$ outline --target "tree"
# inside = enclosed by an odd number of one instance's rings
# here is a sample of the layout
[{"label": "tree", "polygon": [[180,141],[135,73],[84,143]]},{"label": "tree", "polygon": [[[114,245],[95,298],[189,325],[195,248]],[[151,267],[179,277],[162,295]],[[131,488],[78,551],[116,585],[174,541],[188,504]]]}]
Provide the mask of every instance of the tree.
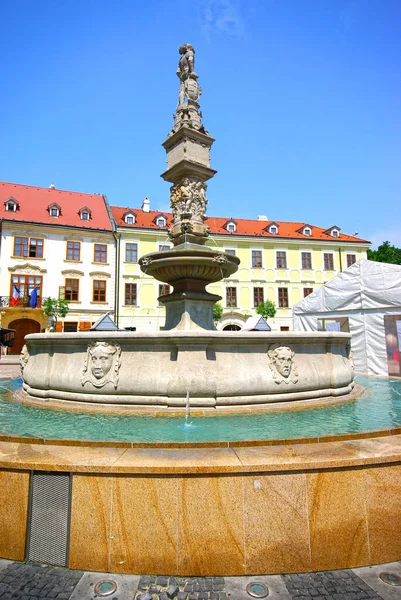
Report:
[{"label": "tree", "polygon": [[401,264],[401,248],[398,248],[393,245],[391,246],[389,241],[385,241],[379,246],[377,250],[372,250],[368,249],[367,256],[369,260],[387,263],[397,264]]},{"label": "tree", "polygon": [[221,304],[222,303],[215,303],[213,307],[213,320],[215,321],[219,321],[221,318],[223,312],[223,308]]},{"label": "tree", "polygon": [[63,318],[66,316],[69,311],[69,305],[67,300],[63,299],[57,299],[49,297],[43,300],[42,306],[44,313],[48,316],[50,328],[54,329],[56,325],[59,316]]},{"label": "tree", "polygon": [[270,301],[271,300],[267,300],[263,302],[259,304],[259,305],[256,309],[256,313],[260,315],[264,318],[266,319],[270,317],[272,319],[275,315],[277,310],[275,305],[274,302]]}]

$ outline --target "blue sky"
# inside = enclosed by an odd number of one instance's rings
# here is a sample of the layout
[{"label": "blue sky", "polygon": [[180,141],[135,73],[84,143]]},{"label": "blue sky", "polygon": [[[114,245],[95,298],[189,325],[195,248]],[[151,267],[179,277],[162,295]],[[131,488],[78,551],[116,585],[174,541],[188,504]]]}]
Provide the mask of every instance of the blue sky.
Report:
[{"label": "blue sky", "polygon": [[200,102],[205,126],[216,139],[212,152],[212,166],[219,171],[208,187],[208,215],[256,218],[260,213],[273,220],[306,222],[326,227],[336,224],[347,234],[358,233],[376,245],[387,239],[401,247],[401,4],[399,0],[129,0],[34,0],[16,0],[0,4],[2,75],[2,93],[0,99],[0,180],[26,184],[106,194],[111,204],[138,207],[146,195],[151,199],[151,209],[169,209],[169,185],[158,176],[165,170],[165,154],[161,145],[170,129],[178,95],[177,61],[179,44],[190,41],[196,49],[196,69],[203,92]]}]

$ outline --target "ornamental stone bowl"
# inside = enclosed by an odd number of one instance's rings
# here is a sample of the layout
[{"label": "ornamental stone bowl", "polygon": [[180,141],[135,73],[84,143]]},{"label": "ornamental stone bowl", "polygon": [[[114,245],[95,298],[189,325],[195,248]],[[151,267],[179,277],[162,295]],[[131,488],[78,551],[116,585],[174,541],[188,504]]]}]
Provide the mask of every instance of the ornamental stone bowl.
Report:
[{"label": "ornamental stone bowl", "polygon": [[24,357],[23,371],[24,389],[30,399],[67,401],[71,406],[77,403],[94,403],[102,405],[127,405],[165,409],[185,408],[188,393],[191,408],[222,410],[229,408],[262,407],[271,403],[344,396],[351,393],[353,386],[353,370],[349,355],[350,335],[345,333],[296,333],[204,331],[164,331],[155,333],[110,332],[33,334],[26,336],[27,353]]}]

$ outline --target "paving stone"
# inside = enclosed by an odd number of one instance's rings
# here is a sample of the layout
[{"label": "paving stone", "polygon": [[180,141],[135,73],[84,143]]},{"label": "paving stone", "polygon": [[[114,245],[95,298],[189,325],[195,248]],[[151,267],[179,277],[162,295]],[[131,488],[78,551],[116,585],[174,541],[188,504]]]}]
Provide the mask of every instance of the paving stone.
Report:
[{"label": "paving stone", "polygon": [[177,600],[186,600],[188,595],[187,592],[183,591],[179,591],[177,595]]},{"label": "paving stone", "polygon": [[137,600],[152,600],[152,598],[151,594],[147,593],[143,594],[141,594],[137,596]]},{"label": "paving stone", "polygon": [[168,577],[162,576],[158,576],[156,581],[157,585],[164,587],[167,587],[169,583],[169,581]]},{"label": "paving stone", "polygon": [[168,600],[168,596],[166,592],[164,591],[159,593],[159,599],[162,600]]},{"label": "paving stone", "polygon": [[170,599],[171,599],[175,598],[178,594],[179,590],[178,586],[171,583],[167,589],[167,594]]},{"label": "paving stone", "polygon": [[198,598],[198,600],[208,600],[208,597],[209,595],[207,591],[202,591],[204,592],[199,593]]}]

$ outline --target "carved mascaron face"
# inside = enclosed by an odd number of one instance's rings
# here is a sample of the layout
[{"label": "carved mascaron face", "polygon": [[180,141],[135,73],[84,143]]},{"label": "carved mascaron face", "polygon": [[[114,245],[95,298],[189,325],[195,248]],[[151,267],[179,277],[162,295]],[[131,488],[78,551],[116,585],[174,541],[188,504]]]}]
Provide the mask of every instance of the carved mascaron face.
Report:
[{"label": "carved mascaron face", "polygon": [[293,354],[290,348],[286,347],[280,347],[275,350],[275,355],[273,358],[273,362],[277,370],[284,378],[288,378],[291,372],[292,366]]},{"label": "carved mascaron face", "polygon": [[103,387],[106,383],[112,383],[116,389],[118,384],[118,375],[121,364],[121,349],[119,345],[114,343],[109,343],[101,341],[101,342],[92,343],[88,345],[87,354],[84,366],[81,384],[84,385],[89,382],[97,388]]},{"label": "carved mascaron face", "polygon": [[113,362],[113,354],[105,349],[101,347],[96,347],[91,354],[91,367],[92,373],[96,379],[100,379],[106,376],[109,372],[112,366]]}]

